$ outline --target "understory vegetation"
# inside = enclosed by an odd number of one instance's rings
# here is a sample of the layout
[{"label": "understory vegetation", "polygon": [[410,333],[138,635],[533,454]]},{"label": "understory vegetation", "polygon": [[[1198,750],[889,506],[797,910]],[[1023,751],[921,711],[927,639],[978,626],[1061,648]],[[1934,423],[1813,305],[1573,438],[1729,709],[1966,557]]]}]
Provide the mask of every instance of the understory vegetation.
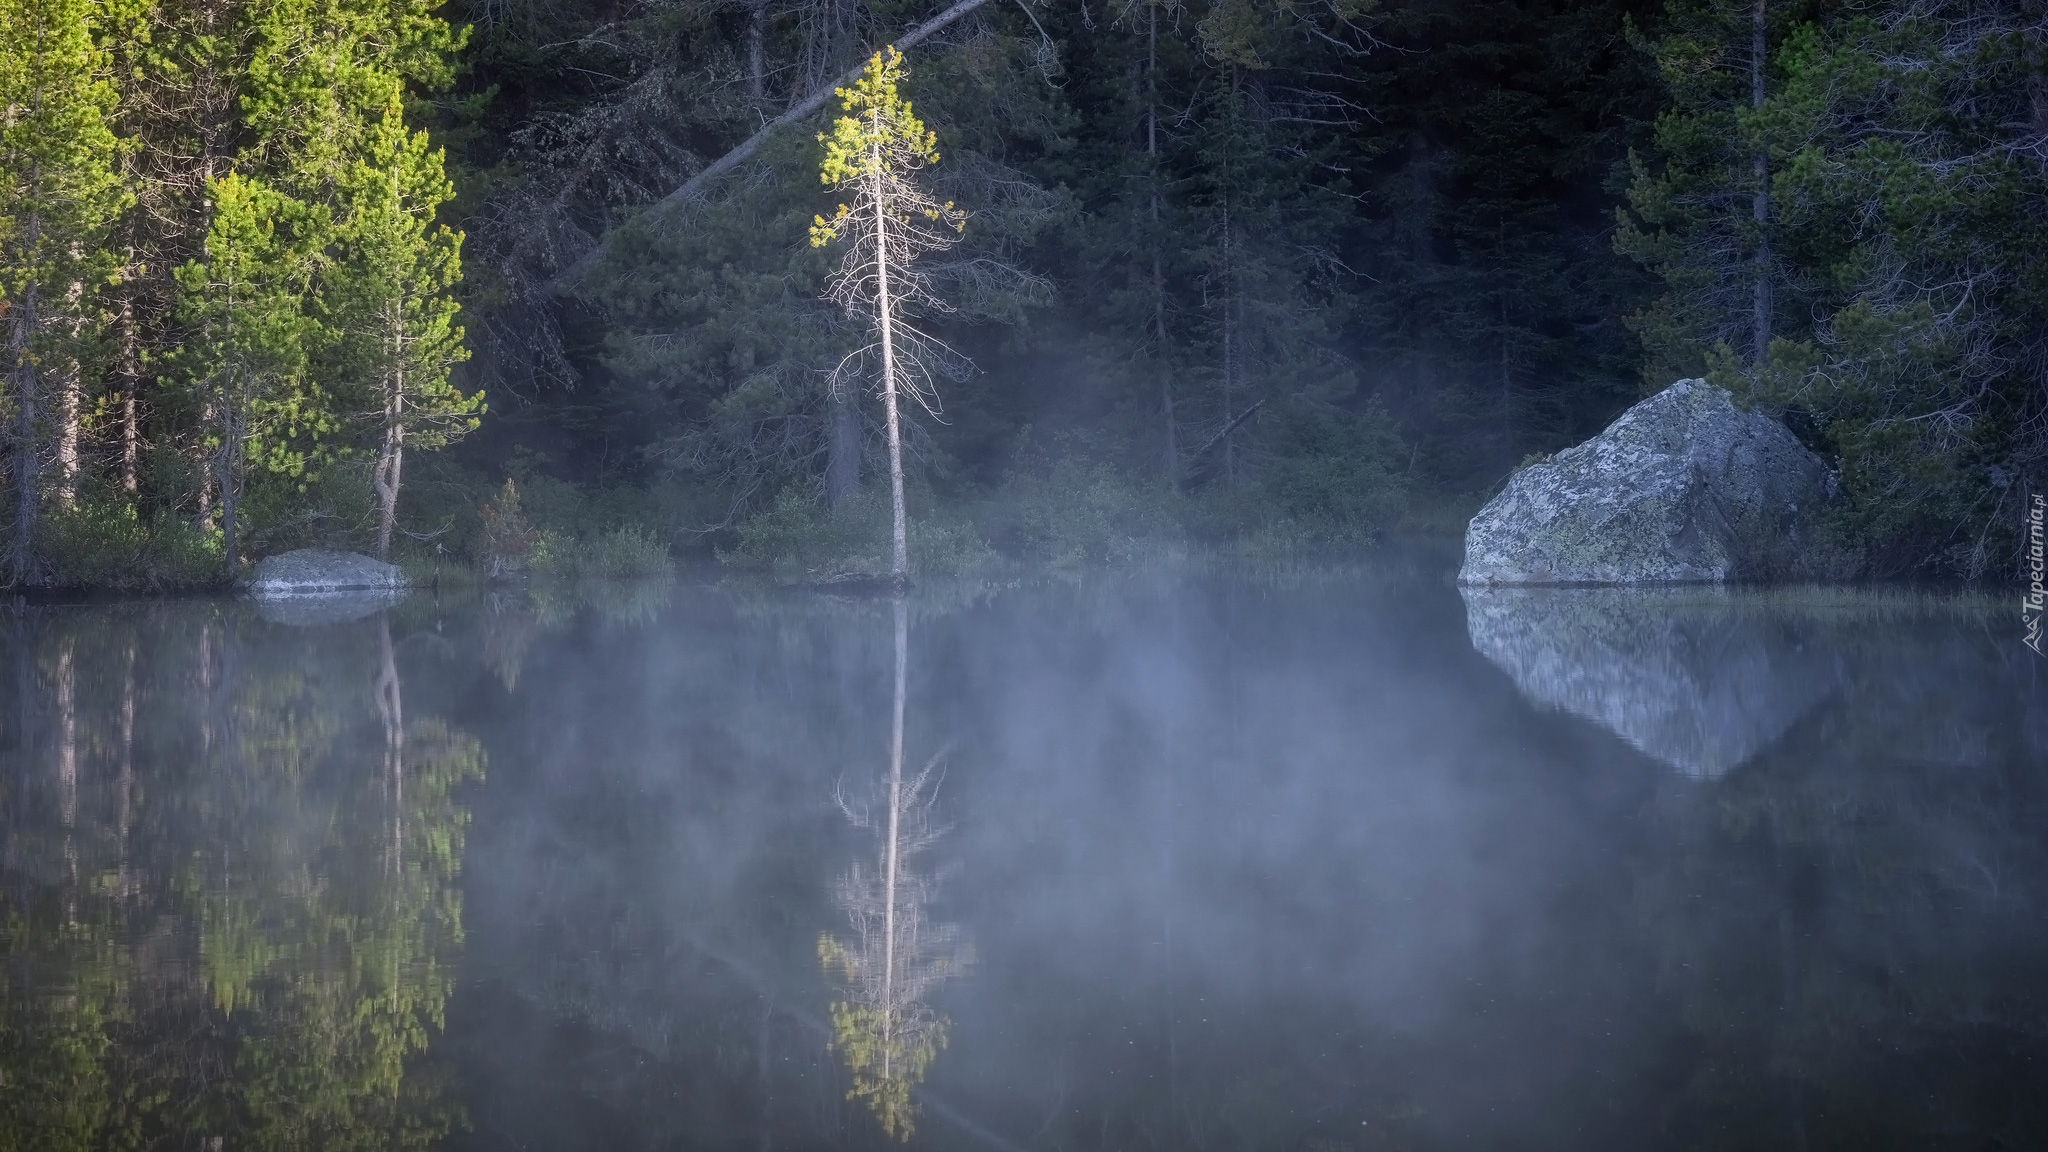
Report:
[{"label": "understory vegetation", "polygon": [[[1453,534],[1517,466],[1592,436],[1629,404],[1680,377],[1705,376],[1780,417],[1840,472],[1843,496],[1828,531],[1843,575],[2009,574],[2018,562],[2025,500],[2048,487],[2048,270],[2048,59],[2048,14],[2026,0],[858,0],[220,0],[0,0],[0,524],[6,585],[162,589],[228,581],[264,555],[310,545],[370,550],[438,580],[636,575],[695,558],[804,582],[891,571],[891,488],[902,488],[908,568],[922,572],[1346,550],[1391,534]],[[861,108],[890,110],[891,136],[838,94],[894,43]],[[871,189],[862,150],[885,139],[903,167]],[[878,228],[918,243],[871,249]]]}]

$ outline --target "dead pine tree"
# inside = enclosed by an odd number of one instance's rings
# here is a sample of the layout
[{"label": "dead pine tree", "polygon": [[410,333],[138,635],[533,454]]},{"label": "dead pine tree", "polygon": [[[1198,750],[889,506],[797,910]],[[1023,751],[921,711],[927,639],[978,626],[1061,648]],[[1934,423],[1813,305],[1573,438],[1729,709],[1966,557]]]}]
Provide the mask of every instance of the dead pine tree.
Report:
[{"label": "dead pine tree", "polygon": [[902,452],[902,405],[906,394],[935,416],[939,408],[931,380],[933,367],[954,354],[907,322],[921,309],[947,311],[916,267],[919,256],[954,245],[967,215],[950,202],[940,203],[920,189],[917,173],[938,160],[935,134],[927,130],[898,91],[904,72],[902,54],[891,46],[874,55],[851,86],[837,90],[845,111],[828,134],[817,137],[826,147],[820,175],[825,184],[851,196],[830,218],[816,217],[810,242],[818,248],[845,239],[848,249],[826,297],[869,321],[874,341],[842,362],[840,372],[875,358],[884,407],[890,474],[892,517],[891,582],[900,588],[909,580]]}]

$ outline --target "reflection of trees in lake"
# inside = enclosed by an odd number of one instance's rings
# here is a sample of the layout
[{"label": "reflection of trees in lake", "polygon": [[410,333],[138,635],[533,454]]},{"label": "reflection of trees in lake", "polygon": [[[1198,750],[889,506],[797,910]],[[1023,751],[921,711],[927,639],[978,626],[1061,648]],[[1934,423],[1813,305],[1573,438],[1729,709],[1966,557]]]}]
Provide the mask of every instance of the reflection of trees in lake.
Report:
[{"label": "reflection of trees in lake", "polygon": [[459,1113],[419,1054],[441,1019],[460,930],[456,881],[465,815],[453,791],[482,770],[481,745],[435,717],[405,719],[398,657],[382,618],[305,633],[262,624],[237,606],[164,605],[88,613],[34,612],[17,621],[17,692],[0,711],[8,769],[0,799],[8,846],[0,857],[0,1148],[134,1147],[357,1148],[425,1147],[447,1131]]},{"label": "reflection of trees in lake", "polygon": [[942,751],[910,778],[904,772],[908,650],[906,605],[899,597],[893,607],[895,659],[888,775],[869,800],[840,793],[840,806],[851,823],[876,835],[877,848],[874,863],[855,861],[834,886],[835,902],[849,919],[850,942],[825,933],[818,944],[820,962],[843,981],[843,996],[831,1007],[832,1045],[843,1057],[852,1081],[848,1097],[866,1102],[888,1135],[907,1141],[914,1128],[913,1090],[946,1040],[947,1021],[925,1002],[935,985],[962,969],[968,957],[953,926],[930,925],[926,910],[935,890],[932,876],[918,870],[918,858],[941,834],[930,820]]},{"label": "reflection of trees in lake", "polygon": [[1637,883],[1637,905],[1692,1048],[1671,1113],[1672,1128],[1730,1148],[1804,1144],[1813,1147],[2037,1146],[2048,1126],[2048,1097],[2018,1086],[2040,1082],[2040,1062],[2048,1053],[2048,992],[2038,976],[2044,945],[2040,880],[2048,875],[2048,845],[2038,833],[2048,805],[2041,772],[2048,750],[2027,667],[1999,648],[2003,638],[1895,613],[1879,634],[1844,631],[1834,639],[1842,669],[1834,697],[1749,765],[1707,788],[1669,787],[1654,808],[1663,849]]}]

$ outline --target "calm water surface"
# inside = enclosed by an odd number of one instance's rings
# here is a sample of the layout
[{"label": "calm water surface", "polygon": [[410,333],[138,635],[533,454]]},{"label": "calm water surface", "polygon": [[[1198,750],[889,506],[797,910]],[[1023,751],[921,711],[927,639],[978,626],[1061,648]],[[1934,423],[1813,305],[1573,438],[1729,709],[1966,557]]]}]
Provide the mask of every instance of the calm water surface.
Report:
[{"label": "calm water surface", "polygon": [[1436,563],[1258,576],[1123,574],[918,593],[905,603],[760,594],[681,583],[280,610],[224,601],[18,608],[0,620],[0,1149],[834,1149],[1231,1150],[2048,1148],[2048,666],[2021,647],[2014,612],[1890,593],[1458,593]]}]

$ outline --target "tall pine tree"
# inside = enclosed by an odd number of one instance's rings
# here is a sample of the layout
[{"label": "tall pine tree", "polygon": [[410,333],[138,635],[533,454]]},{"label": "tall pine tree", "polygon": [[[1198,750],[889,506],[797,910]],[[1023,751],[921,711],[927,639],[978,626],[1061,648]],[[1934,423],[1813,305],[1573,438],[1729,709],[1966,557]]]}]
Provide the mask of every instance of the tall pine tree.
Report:
[{"label": "tall pine tree", "polygon": [[451,381],[451,369],[467,356],[451,290],[460,279],[461,234],[435,223],[436,210],[454,195],[441,151],[430,146],[426,133],[406,128],[401,87],[394,79],[358,158],[346,168],[340,254],[326,285],[346,350],[341,362],[352,367],[372,417],[373,487],[378,509],[376,552],[387,559],[396,520],[406,449],[434,450],[476,427],[485,402],[481,391],[465,395]]},{"label": "tall pine tree", "polygon": [[44,462],[55,432],[64,491],[75,487],[84,347],[98,325],[101,291],[116,269],[105,248],[105,230],[126,199],[115,166],[120,147],[109,125],[117,97],[108,75],[108,59],[95,40],[101,13],[89,0],[0,0],[0,302],[7,333],[0,360],[4,380],[13,516],[7,556],[8,580],[17,585],[40,578],[35,535],[43,498]]}]

